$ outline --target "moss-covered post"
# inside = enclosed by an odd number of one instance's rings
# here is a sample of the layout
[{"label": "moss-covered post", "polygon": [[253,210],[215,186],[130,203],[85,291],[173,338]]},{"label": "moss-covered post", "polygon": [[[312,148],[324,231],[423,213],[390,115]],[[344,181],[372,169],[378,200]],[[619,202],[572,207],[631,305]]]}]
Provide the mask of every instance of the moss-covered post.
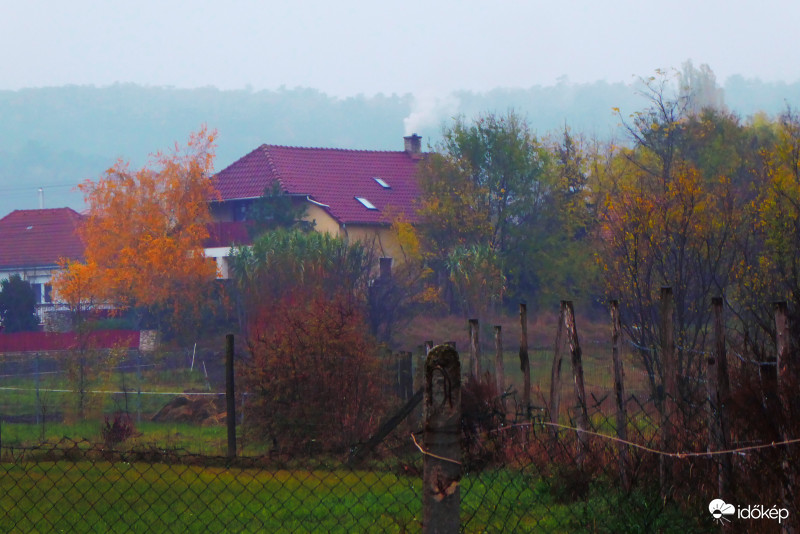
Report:
[{"label": "moss-covered post", "polygon": [[460,528],[460,492],[461,466],[460,428],[461,412],[461,372],[458,352],[450,346],[440,345],[432,349],[427,358],[425,368],[425,384],[423,409],[424,425],[423,447],[424,451],[423,486],[423,534],[458,533]]}]

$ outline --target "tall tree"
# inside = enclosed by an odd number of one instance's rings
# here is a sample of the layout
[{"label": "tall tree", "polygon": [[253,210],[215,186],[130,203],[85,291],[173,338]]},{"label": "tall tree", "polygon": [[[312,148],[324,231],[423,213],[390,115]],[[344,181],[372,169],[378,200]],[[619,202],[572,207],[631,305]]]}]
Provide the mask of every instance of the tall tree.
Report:
[{"label": "tall tree", "polygon": [[759,359],[765,359],[773,354],[775,333],[772,305],[772,301],[783,300],[790,304],[788,311],[794,340],[800,336],[800,115],[788,108],[775,123],[777,137],[774,145],[762,149],[761,166],[753,175],[754,189],[758,192],[746,208],[752,222],[747,231],[738,236],[743,253],[735,268],[736,280],[735,302],[731,306],[739,318],[747,348]]},{"label": "tall tree", "polygon": [[209,178],[213,167],[215,133],[204,127],[190,137],[185,147],[176,146],[168,153],[156,152],[148,165],[134,172],[121,160],[96,181],[88,180],[79,186],[89,207],[89,215],[80,232],[86,244],[85,263],[72,263],[53,281],[56,291],[72,301],[108,302],[119,309],[135,308],[149,325],[177,329],[187,327],[198,316],[203,298],[209,292],[216,273],[215,265],[204,258],[202,242],[208,236],[207,223],[211,221],[208,200],[216,194]]},{"label": "tall tree", "polygon": [[[423,166],[420,173],[422,196],[420,211],[423,243],[431,265],[440,273],[446,273],[460,295],[476,295],[483,302],[500,299],[506,287],[516,296],[535,294],[540,288],[531,272],[525,253],[538,237],[544,237],[551,215],[553,195],[558,185],[551,152],[531,131],[526,121],[513,111],[505,115],[485,114],[470,122],[461,117],[443,131],[443,142],[436,147],[437,151]],[[462,267],[482,265],[483,274],[464,271]],[[482,288],[464,286],[467,282],[486,285]],[[477,310],[481,302],[476,302],[466,306]]]},{"label": "tall tree", "polygon": [[[602,214],[600,259],[606,272],[606,288],[610,297],[620,299],[625,327],[633,340],[644,347],[657,347],[661,332],[658,310],[660,287],[673,287],[675,306],[675,333],[678,346],[678,371],[683,374],[696,374],[700,360],[697,350],[703,348],[711,316],[709,304],[711,297],[721,295],[728,286],[737,259],[735,238],[743,226],[742,209],[746,203],[725,173],[736,166],[712,165],[713,151],[704,147],[702,136],[711,131],[700,124],[701,119],[688,113],[684,96],[670,97],[666,78],[650,78],[645,91],[651,105],[644,111],[634,114],[632,123],[625,124],[634,146],[616,149],[612,164],[606,169],[608,180]],[[641,355],[656,388],[663,371],[660,355],[657,351],[643,350]],[[705,168],[720,174],[704,175],[694,162],[703,163]]]},{"label": "tall tree", "polygon": [[39,323],[38,317],[35,312],[36,299],[35,294],[29,282],[22,280],[18,274],[14,274],[7,279],[0,280],[0,318],[4,331],[8,333],[37,330]]},{"label": "tall tree", "polygon": [[690,112],[697,115],[704,110],[710,109],[723,112],[726,108],[724,101],[724,90],[717,85],[716,77],[709,65],[703,64],[698,68],[694,67],[691,59],[682,64],[682,69],[678,76],[681,93],[687,97]]}]

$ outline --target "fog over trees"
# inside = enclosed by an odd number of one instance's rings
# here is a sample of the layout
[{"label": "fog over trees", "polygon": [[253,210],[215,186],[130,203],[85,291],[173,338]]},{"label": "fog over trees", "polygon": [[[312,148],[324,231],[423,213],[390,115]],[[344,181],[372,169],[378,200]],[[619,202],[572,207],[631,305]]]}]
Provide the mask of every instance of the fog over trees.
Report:
[{"label": "fog over trees", "polygon": [[[402,150],[402,135],[417,132],[431,145],[441,140],[442,125],[460,115],[470,119],[484,112],[504,113],[512,109],[525,118],[536,135],[545,136],[565,129],[593,138],[623,138],[615,108],[625,116],[642,108],[641,81],[633,78],[629,84],[602,82],[575,84],[564,78],[555,85],[524,88],[500,88],[481,93],[462,91],[437,97],[410,95],[359,95],[342,99],[308,88],[283,88],[273,91],[221,90],[211,87],[187,89],[119,84],[106,87],[72,86],[0,91],[0,216],[19,208],[38,207],[38,188],[43,187],[45,207],[69,206],[82,209],[82,195],[73,187],[87,178],[95,179],[119,158],[131,159],[134,165],[144,164],[149,153],[179,141],[203,124],[219,131],[217,171],[263,143],[382,150]],[[764,82],[735,75],[719,85],[706,65],[696,68],[687,62],[675,78],[702,95],[701,107],[715,101],[745,119],[760,111],[772,116],[800,103],[800,83]]]}]

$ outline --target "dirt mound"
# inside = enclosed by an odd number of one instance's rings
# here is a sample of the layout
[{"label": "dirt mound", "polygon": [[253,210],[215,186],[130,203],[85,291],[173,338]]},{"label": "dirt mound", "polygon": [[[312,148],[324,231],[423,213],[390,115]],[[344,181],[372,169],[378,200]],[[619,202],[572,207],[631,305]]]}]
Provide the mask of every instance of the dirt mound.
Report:
[{"label": "dirt mound", "polygon": [[188,393],[173,398],[152,417],[150,421],[159,422],[173,422],[190,423],[205,426],[215,426],[225,423],[226,417],[225,399],[223,395],[201,395]]}]

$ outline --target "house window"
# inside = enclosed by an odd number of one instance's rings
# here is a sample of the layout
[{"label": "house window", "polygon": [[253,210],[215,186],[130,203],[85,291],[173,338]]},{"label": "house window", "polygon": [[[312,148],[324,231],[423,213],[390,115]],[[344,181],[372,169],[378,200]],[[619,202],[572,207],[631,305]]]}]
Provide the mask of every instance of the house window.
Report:
[{"label": "house window", "polygon": [[377,210],[377,209],[370,201],[363,197],[355,197],[356,201],[357,200],[368,209],[373,210]]},{"label": "house window", "polygon": [[50,284],[45,284],[44,287],[44,303],[52,303],[52,285]]},{"label": "house window", "polygon": [[36,283],[32,284],[31,285],[31,286],[34,292],[35,297],[35,301],[37,304],[42,303],[42,284]]},{"label": "house window", "polygon": [[382,187],[386,189],[390,189],[391,188],[389,184],[385,181],[382,179],[378,177],[374,177],[373,179]]}]

